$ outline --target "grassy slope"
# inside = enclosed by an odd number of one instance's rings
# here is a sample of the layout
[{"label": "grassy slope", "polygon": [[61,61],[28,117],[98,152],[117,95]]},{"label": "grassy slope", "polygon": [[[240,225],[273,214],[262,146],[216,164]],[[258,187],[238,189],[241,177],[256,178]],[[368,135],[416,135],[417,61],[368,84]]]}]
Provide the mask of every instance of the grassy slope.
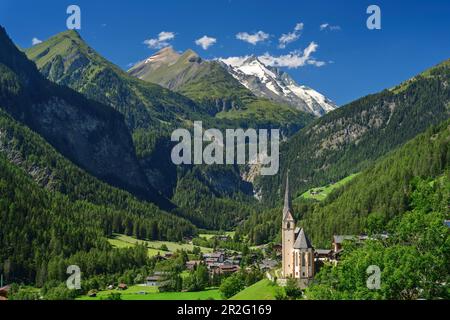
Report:
[{"label": "grassy slope", "polygon": [[437,65],[436,66],[426,70],[417,76],[404,82],[399,85],[395,87],[390,89],[390,91],[396,94],[397,94],[401,93],[405,91],[416,81],[421,78],[431,78],[436,74],[442,71],[443,68],[449,68],[450,66],[450,60],[447,60]]},{"label": "grassy slope", "polygon": [[[221,296],[219,290],[215,289],[211,289],[203,291],[197,292],[166,292],[162,293],[158,292],[158,288],[154,287],[138,286],[132,286],[127,290],[122,291],[120,290],[114,290],[102,291],[98,292],[97,297],[92,298],[87,296],[83,296],[77,299],[80,300],[101,300],[106,298],[109,294],[114,293],[121,293],[122,300],[207,300],[209,299],[220,300]],[[140,292],[146,292],[146,294],[140,294]]]},{"label": "grassy slope", "polygon": [[[359,174],[353,174],[341,180],[336,183],[328,185],[323,187],[313,188],[307,191],[294,200],[294,202],[299,201],[301,198],[306,199],[311,199],[319,201],[321,201],[325,200],[332,191],[339,188],[343,186],[349,182],[357,176]],[[312,194],[315,193],[317,194]]]},{"label": "grassy slope", "polygon": [[218,236],[222,236],[222,235],[231,237],[232,238],[234,237],[235,233],[234,231],[230,231],[226,232],[220,232],[214,233],[216,232],[206,233],[199,233],[198,237],[200,238],[204,238],[207,240],[208,240],[214,237]]},{"label": "grassy slope", "polygon": [[[159,249],[162,245],[166,245],[170,252],[173,252],[177,250],[185,250],[192,251],[195,245],[189,244],[182,244],[174,242],[164,241],[148,241],[138,240],[132,237],[124,235],[115,234],[114,238],[108,240],[113,246],[118,247],[131,247],[137,244],[142,244],[142,243],[146,244],[149,249],[149,256],[156,256],[159,251],[162,255],[164,252]],[[203,253],[207,253],[212,252],[212,248],[199,247]]]},{"label": "grassy slope", "polygon": [[275,300],[276,290],[277,286],[273,284],[269,279],[264,279],[247,288],[235,295],[229,300]]},{"label": "grassy slope", "polygon": [[140,128],[165,130],[184,123],[188,119],[196,118],[196,106],[192,100],[155,84],[143,81],[132,77],[115,65],[105,59],[85,43],[78,33],[72,30],[58,34],[44,42],[30,48],[25,51],[29,59],[35,62],[41,72],[51,80],[60,84],[66,85],[90,98],[104,103],[113,107],[125,115],[129,127],[133,130]]}]

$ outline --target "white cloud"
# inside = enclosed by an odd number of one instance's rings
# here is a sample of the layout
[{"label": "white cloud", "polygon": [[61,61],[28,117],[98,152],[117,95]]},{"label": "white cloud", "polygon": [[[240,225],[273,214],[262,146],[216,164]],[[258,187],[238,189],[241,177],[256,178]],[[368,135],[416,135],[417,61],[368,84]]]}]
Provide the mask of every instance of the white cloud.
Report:
[{"label": "white cloud", "polygon": [[[319,45],[312,41],[303,51],[299,50],[293,51],[286,55],[274,56],[267,53],[263,55],[258,57],[261,62],[269,66],[278,67],[285,67],[290,69],[294,69],[305,66],[310,65],[318,67],[326,66],[326,62],[317,60],[312,56],[317,50]],[[239,57],[220,58],[218,59],[226,64],[234,67],[238,67],[242,65],[244,61],[248,59],[251,56],[243,56]]]},{"label": "white cloud", "polygon": [[297,23],[297,24],[294,30],[297,31],[302,31],[304,28],[304,23]]},{"label": "white cloud", "polygon": [[330,25],[329,23],[325,23],[320,25],[320,31],[330,30],[331,31],[337,31],[341,30],[341,27],[337,25]]},{"label": "white cloud", "polygon": [[304,24],[302,23],[297,23],[295,27],[293,32],[290,32],[286,34],[282,34],[280,38],[279,39],[279,48],[284,49],[288,44],[296,41],[300,38],[301,34],[300,32],[304,29]]},{"label": "white cloud", "polygon": [[175,38],[175,34],[176,33],[163,31],[159,33],[158,38],[149,39],[144,41],[144,45],[145,44],[151,49],[161,49],[170,45],[169,41],[173,40]]},{"label": "white cloud", "polygon": [[208,50],[208,48],[217,43],[217,39],[212,37],[205,36],[201,37],[203,38],[198,39],[195,41],[196,45],[201,46],[204,50]]},{"label": "white cloud", "polygon": [[43,42],[39,39],[35,37],[32,39],[32,44],[33,46],[39,44]]},{"label": "white cloud", "polygon": [[277,67],[286,67],[290,69],[294,69],[308,65],[312,65],[318,67],[324,66],[326,63],[322,61],[319,61],[312,57],[312,54],[318,50],[318,46],[315,42],[311,42],[303,51],[298,50],[290,52],[289,54],[277,56],[274,56],[267,53],[259,57],[262,62],[267,65]]},{"label": "white cloud", "polygon": [[242,65],[250,56],[246,55],[248,56],[237,57],[221,58],[218,59],[226,64],[234,67],[238,67]]},{"label": "white cloud", "polygon": [[253,45],[255,45],[259,42],[262,42],[266,40],[270,37],[270,35],[262,31],[259,31],[253,34],[250,34],[246,32],[241,32],[236,35],[236,38],[243,41],[247,42]]}]

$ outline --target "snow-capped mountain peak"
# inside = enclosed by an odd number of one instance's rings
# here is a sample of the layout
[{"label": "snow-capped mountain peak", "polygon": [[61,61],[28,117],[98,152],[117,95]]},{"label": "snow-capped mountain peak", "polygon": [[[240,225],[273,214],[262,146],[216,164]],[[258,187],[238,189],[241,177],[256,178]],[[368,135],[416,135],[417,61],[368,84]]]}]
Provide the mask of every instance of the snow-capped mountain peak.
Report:
[{"label": "snow-capped mountain peak", "polygon": [[263,63],[255,56],[250,56],[243,59],[223,59],[221,60],[227,67],[228,72],[256,95],[260,97],[264,97],[281,103],[285,103],[299,110],[311,113],[317,116],[321,116],[337,108],[333,102],[318,92],[308,87],[297,84],[287,73],[277,68],[268,66]]}]

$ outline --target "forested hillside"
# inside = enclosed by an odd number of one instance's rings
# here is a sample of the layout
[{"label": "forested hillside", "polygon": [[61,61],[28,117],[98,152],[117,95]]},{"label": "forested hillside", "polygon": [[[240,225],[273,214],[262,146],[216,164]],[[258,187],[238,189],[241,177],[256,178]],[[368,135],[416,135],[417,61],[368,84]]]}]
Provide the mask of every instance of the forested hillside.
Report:
[{"label": "forested hillside", "polygon": [[[133,138],[140,164],[147,181],[156,189],[174,201],[181,209],[179,213],[205,228],[214,229],[229,229],[246,217],[249,212],[247,203],[256,202],[253,198],[253,190],[243,181],[238,167],[227,167],[223,169],[203,167],[197,168],[194,173],[191,167],[178,168],[172,164],[170,156],[173,145],[170,141],[170,131],[180,127],[191,127],[193,120],[203,120],[205,130],[209,126],[213,128],[244,128],[260,126],[278,128],[282,124],[286,132],[293,133],[306,124],[313,117],[285,107],[285,112],[269,104],[262,104],[253,108],[249,119],[225,119],[212,117],[205,108],[205,104],[200,105],[181,95],[159,86],[132,77],[99,55],[83,41],[75,31],[68,31],[57,35],[42,43],[27,50],[27,56],[35,62],[44,76],[53,81],[71,87],[90,98],[107,104],[124,114],[129,128],[133,134]],[[270,110],[270,117],[261,117],[260,112]],[[190,186],[186,189],[186,181],[190,181]],[[247,204],[241,206],[241,200]]]},{"label": "forested hillside", "polygon": [[[449,209],[450,189],[450,177],[448,174],[434,181],[417,179],[412,184],[412,192],[407,202],[410,209],[403,214],[395,218],[381,229],[377,223],[371,223],[368,227],[368,233],[376,238],[376,234],[383,230],[389,232],[389,238],[384,240],[378,239],[361,243],[347,243],[340,262],[336,265],[327,265],[317,274],[313,283],[306,291],[307,299],[335,300],[350,299],[370,300],[375,299],[411,300],[424,299],[450,299],[449,287],[450,235],[448,228],[443,222],[450,217]],[[367,271],[370,266],[377,266],[380,271],[380,290],[370,290],[367,285]]]},{"label": "forested hillside", "polygon": [[258,187],[262,189],[263,199],[268,203],[274,203],[281,200],[284,188],[283,183],[287,170],[291,170],[292,189],[296,197],[308,189],[334,183],[352,174],[363,170],[372,164],[375,160],[426,130],[429,126],[438,124],[450,116],[450,65],[447,61],[410,80],[396,88],[362,98],[324,116],[302,130],[281,148],[281,173],[274,177],[263,177],[258,183]]},{"label": "forested hillside", "polygon": [[[308,233],[316,247],[324,246],[329,247],[333,234],[358,234],[365,231],[369,226],[377,225],[380,231],[392,220],[410,209],[410,197],[414,188],[414,181],[419,178],[432,180],[437,179],[443,175],[449,175],[450,165],[450,121],[446,121],[440,125],[433,127],[398,149],[388,154],[357,176],[347,184],[331,193],[324,202],[304,201],[295,206],[296,219],[300,219],[299,223]],[[262,243],[274,239],[279,233],[281,222],[281,209],[269,211],[261,215],[254,215],[242,226],[238,229],[240,234],[249,235],[251,242]]]},{"label": "forested hillside", "polygon": [[123,116],[111,108],[87,99],[74,91],[54,84],[42,77],[34,65],[23,53],[19,51],[9,38],[4,29],[0,27],[0,107],[18,121],[26,125],[43,137],[62,154],[74,163],[107,183],[135,193],[143,198],[149,199],[156,202],[162,198],[156,190],[152,189],[144,178],[136,156],[132,138],[123,120]]},{"label": "forested hillside", "polygon": [[[180,240],[183,235],[189,235],[195,233],[195,227],[187,221],[161,210],[153,204],[138,199],[125,191],[112,187],[90,175],[63,157],[41,137],[26,127],[20,124],[0,110],[0,154],[13,164],[21,168],[41,187],[51,192],[56,192],[66,195],[72,201],[86,201],[101,206],[122,211],[120,215],[115,218],[115,231],[133,235],[138,238]],[[109,235],[114,231],[109,227],[105,235]]]},{"label": "forested hillside", "polygon": [[83,270],[86,277],[105,272],[115,273],[141,266],[145,263],[147,249],[113,250],[106,240],[106,236],[114,231],[118,232],[127,230],[133,233],[129,228],[138,227],[140,231],[148,230],[150,237],[152,230],[156,230],[160,221],[124,211],[115,210],[104,206],[93,205],[84,201],[72,202],[65,196],[57,192],[48,192],[41,188],[20,169],[9,163],[2,154],[0,158],[0,223],[1,227],[0,238],[0,271],[4,276],[4,281],[22,283],[34,283],[40,286],[51,280],[64,281],[67,266],[73,264],[87,267]]}]

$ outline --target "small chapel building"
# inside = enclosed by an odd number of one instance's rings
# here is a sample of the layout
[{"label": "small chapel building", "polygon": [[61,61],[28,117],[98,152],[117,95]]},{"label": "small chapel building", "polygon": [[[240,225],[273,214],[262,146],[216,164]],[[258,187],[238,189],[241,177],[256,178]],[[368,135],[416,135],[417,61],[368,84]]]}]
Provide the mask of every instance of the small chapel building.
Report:
[{"label": "small chapel building", "polygon": [[282,275],[284,279],[293,278],[297,279],[299,284],[300,288],[306,288],[313,279],[315,274],[315,256],[314,249],[303,228],[296,227],[295,221],[293,217],[293,213],[289,185],[289,176],[287,176],[282,223]]}]

